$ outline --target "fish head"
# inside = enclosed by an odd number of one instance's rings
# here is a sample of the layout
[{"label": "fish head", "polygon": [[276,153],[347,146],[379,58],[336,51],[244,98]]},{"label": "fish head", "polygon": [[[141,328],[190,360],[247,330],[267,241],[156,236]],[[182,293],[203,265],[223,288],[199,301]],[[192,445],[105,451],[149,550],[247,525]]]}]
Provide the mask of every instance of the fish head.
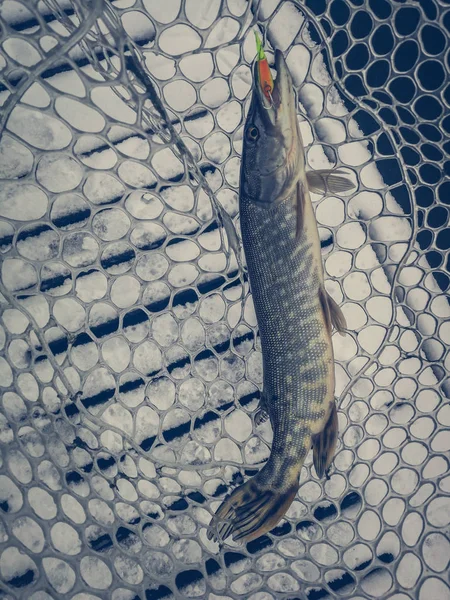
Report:
[{"label": "fish head", "polygon": [[267,88],[267,81],[261,80],[259,61],[255,61],[253,70],[254,76],[252,98],[244,130],[243,150],[241,168],[241,195],[255,203],[268,207],[274,203],[282,201],[292,193],[301,175],[301,171],[304,166],[304,152],[298,125],[296,109],[296,98],[290,73],[281,51],[275,50],[275,66],[277,74],[271,90]]}]

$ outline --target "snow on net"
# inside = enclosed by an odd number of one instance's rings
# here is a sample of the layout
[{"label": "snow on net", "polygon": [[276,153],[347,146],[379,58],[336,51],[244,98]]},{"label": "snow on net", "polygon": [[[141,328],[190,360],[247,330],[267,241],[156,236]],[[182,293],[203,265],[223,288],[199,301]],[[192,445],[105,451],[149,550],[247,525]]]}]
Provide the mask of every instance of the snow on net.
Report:
[{"label": "snow on net", "polygon": [[[450,550],[445,533],[450,521],[448,345],[450,334],[444,254],[450,244],[446,226],[449,188],[442,139],[450,128],[448,116],[441,120],[449,100],[444,61],[449,14],[431,0],[410,7],[394,2],[297,2],[229,0],[91,0],[4,0],[1,6],[0,84],[1,122],[0,155],[0,247],[2,254],[0,290],[0,509],[0,597],[45,600],[67,596],[73,599],[247,598],[251,600],[385,597],[393,600],[450,598],[445,576]],[[243,125],[251,83],[255,26],[264,37],[270,62],[275,46],[284,52],[298,93],[300,123],[310,168],[343,167],[358,187],[339,198],[313,196],[323,250],[327,290],[342,307],[350,329],[345,337],[334,336],[340,439],[329,481],[317,480],[310,457],[303,468],[299,493],[284,519],[273,531],[243,547],[230,542],[221,547],[206,538],[208,522],[224,494],[263,464],[270,451],[271,425],[253,423],[262,381],[262,363],[256,321],[248,285],[230,223],[238,227],[238,179]]]}]

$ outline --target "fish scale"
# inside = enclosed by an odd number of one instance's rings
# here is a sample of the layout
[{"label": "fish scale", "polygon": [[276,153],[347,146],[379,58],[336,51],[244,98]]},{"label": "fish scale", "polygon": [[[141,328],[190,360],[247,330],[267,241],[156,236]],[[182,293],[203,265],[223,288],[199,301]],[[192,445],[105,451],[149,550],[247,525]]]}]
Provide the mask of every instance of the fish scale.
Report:
[{"label": "fish scale", "polygon": [[[270,409],[274,412],[293,411],[301,418],[308,418],[311,403],[326,400],[319,395],[324,391],[305,389],[305,382],[320,381],[328,377],[333,365],[329,336],[326,331],[318,293],[320,284],[319,273],[321,267],[311,252],[312,244],[308,238],[308,230],[303,231],[299,239],[295,239],[296,225],[295,212],[289,199],[269,210],[254,205],[241,196],[240,207],[241,228],[251,288],[260,332],[264,364],[264,390],[267,397],[276,396],[283,399]],[[284,399],[287,390],[296,390],[289,405]],[[288,224],[288,229],[283,227],[284,222]],[[310,373],[305,376],[305,368]]]}]

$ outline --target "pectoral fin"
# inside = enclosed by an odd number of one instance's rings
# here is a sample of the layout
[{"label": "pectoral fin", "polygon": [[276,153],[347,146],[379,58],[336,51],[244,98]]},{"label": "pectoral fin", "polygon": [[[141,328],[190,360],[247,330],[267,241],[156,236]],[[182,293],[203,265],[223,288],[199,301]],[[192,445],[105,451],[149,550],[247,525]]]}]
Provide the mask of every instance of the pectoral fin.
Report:
[{"label": "pectoral fin", "polygon": [[338,435],[338,421],[336,405],[333,400],[330,415],[324,428],[321,432],[313,436],[312,437],[314,467],[319,478],[322,478],[329,468],[333,459]]},{"label": "pectoral fin", "polygon": [[320,170],[310,171],[306,173],[306,177],[308,184],[309,190],[318,194],[323,194],[329,192],[338,194],[338,193],[347,191],[353,188],[354,184],[348,176],[344,172],[337,169],[326,169]]},{"label": "pectoral fin", "polygon": [[346,321],[341,309],[334,300],[322,286],[319,290],[319,296],[325,318],[326,324],[331,334],[332,326],[342,335],[345,335]]}]

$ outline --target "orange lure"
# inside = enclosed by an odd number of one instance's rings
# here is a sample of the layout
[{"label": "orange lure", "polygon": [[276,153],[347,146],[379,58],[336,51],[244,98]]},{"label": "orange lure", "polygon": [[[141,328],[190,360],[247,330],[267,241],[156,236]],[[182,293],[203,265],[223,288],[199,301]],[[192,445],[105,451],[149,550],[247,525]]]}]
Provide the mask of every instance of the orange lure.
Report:
[{"label": "orange lure", "polygon": [[272,77],[269,65],[266,57],[264,51],[261,40],[255,30],[255,35],[257,50],[257,55],[259,74],[259,78],[262,90],[266,98],[272,103],[272,93],[274,86]]}]

